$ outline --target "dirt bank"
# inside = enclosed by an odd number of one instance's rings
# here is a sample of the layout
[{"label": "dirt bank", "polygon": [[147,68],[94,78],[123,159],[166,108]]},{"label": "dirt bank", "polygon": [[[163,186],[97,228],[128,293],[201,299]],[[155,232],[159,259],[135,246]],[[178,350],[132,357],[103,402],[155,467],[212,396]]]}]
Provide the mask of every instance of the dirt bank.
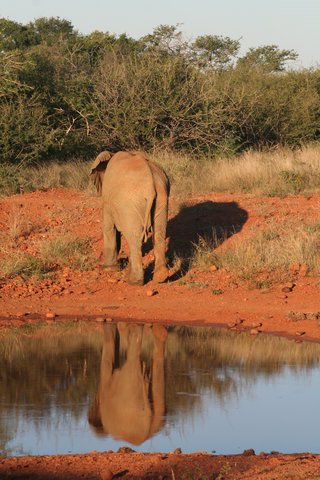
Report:
[{"label": "dirt bank", "polygon": [[[0,279],[0,325],[19,324],[42,318],[50,323],[65,318],[86,318],[93,321],[110,317],[119,320],[210,325],[214,324],[237,330],[249,330],[254,334],[272,333],[289,337],[298,342],[306,340],[320,341],[320,311],[319,278],[303,265],[292,265],[285,278],[268,284],[259,280],[255,286],[248,280],[240,280],[237,273],[212,265],[205,269],[188,266],[182,271],[172,262],[170,282],[156,286],[150,279],[153,257],[151,245],[147,244],[144,259],[147,273],[147,283],[142,287],[129,286],[123,281],[122,273],[109,273],[96,261],[87,271],[70,269],[71,258],[56,268],[54,276],[27,277],[24,273]],[[161,478],[278,479],[319,478],[320,457],[310,454],[288,455],[275,454],[271,455],[215,456],[200,453],[188,455],[173,454],[101,453],[93,452],[86,455],[6,458],[0,460],[0,478],[108,478],[108,468],[120,478]],[[226,248],[249,237],[256,230],[263,229],[269,221],[281,225],[289,216],[293,224],[305,221],[316,221],[320,211],[320,196],[292,196],[281,199],[249,195],[211,194],[182,200],[186,208],[181,209],[182,199],[172,199],[168,229],[168,249],[170,254],[190,254],[192,246],[199,237],[216,225],[228,232],[219,248]],[[7,259],[19,255],[30,258],[38,256],[40,245],[54,238],[70,235],[89,238],[92,246],[92,257],[98,259],[102,250],[100,199],[76,192],[57,189],[11,197],[0,201],[1,259]],[[122,249],[123,260],[128,255],[125,243]]]},{"label": "dirt bank", "polygon": [[221,456],[215,456],[204,453],[184,454],[168,454],[156,453],[152,454],[130,453],[105,453],[91,452],[83,455],[43,456],[45,457],[24,457],[0,459],[0,477],[4,479],[24,479],[28,478],[55,479],[62,479],[66,480],[78,478],[107,480],[112,478],[135,479],[166,479],[170,480],[177,479],[262,480],[306,479],[310,480],[319,478],[320,462],[320,456],[313,455],[308,453],[292,455],[271,454],[249,455]]},{"label": "dirt bank", "polygon": [[[0,280],[0,315],[2,319],[12,321],[16,318],[26,321],[31,318],[45,317],[48,312],[54,313],[57,319],[67,316],[81,316],[90,318],[111,317],[116,319],[211,324],[220,324],[237,329],[256,329],[260,331],[292,336],[297,339],[320,340],[320,330],[318,316],[320,317],[319,277],[307,271],[304,265],[293,265],[284,280],[272,282],[241,280],[237,272],[218,269],[213,265],[205,269],[186,267],[182,273],[173,264],[170,282],[162,285],[153,284],[148,273],[152,268],[153,254],[150,242],[146,245],[144,260],[147,273],[147,283],[142,287],[128,286],[122,278],[124,273],[107,273],[96,260],[101,258],[102,246],[100,199],[76,192],[57,189],[44,192],[35,192],[3,199],[0,203],[1,257],[10,258],[20,253],[24,258],[39,254],[39,246],[52,240],[70,235],[77,238],[89,238],[92,246],[93,265],[86,271],[74,271],[67,266],[73,259],[65,259],[65,264],[57,267],[54,277],[26,278],[23,274]],[[226,249],[236,243],[240,243],[254,232],[263,229],[272,218],[273,224],[281,226],[289,216],[293,225],[318,220],[320,209],[320,195],[310,197],[292,196],[281,199],[249,195],[211,194],[183,200],[185,208],[181,209],[182,199],[172,199],[168,229],[168,248],[171,253],[188,256],[200,236],[217,225],[227,233],[220,247]],[[124,243],[122,250],[123,260],[127,257],[127,248]],[[260,278],[264,278],[264,272],[260,272]]]}]

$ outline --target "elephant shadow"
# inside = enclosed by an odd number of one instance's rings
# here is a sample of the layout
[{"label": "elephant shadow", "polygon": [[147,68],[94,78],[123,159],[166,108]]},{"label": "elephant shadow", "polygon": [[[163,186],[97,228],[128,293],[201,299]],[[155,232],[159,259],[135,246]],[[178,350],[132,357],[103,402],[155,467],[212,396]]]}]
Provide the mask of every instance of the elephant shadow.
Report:
[{"label": "elephant shadow", "polygon": [[182,205],[177,215],[168,222],[167,232],[169,239],[167,254],[169,265],[172,266],[176,257],[180,258],[180,268],[171,276],[170,281],[175,280],[180,278],[188,272],[195,249],[199,246],[201,239],[205,239],[213,248],[221,244],[228,238],[241,231],[242,228],[248,218],[248,212],[239,206],[237,202],[218,202],[206,201],[193,205]]},{"label": "elephant shadow", "polygon": [[[88,414],[89,423],[96,434],[106,436],[110,435],[117,440],[123,440],[135,445],[139,445],[157,433],[163,427],[165,411],[165,347],[167,336],[167,330],[164,326],[156,324],[150,327],[134,324],[126,324],[121,322],[117,324],[104,324],[102,333],[103,339],[99,384]],[[150,369],[141,359],[143,337],[151,337],[153,341],[152,358]],[[125,351],[125,359],[121,358],[121,351]]]}]

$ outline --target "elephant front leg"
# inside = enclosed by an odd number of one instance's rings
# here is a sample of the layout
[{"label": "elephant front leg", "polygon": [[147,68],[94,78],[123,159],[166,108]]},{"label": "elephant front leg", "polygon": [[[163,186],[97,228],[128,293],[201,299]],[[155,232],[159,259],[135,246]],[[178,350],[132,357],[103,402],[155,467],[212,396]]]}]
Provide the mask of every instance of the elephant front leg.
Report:
[{"label": "elephant front leg", "polygon": [[104,263],[106,268],[112,270],[117,270],[118,268],[117,255],[118,257],[117,238],[117,231],[115,227],[113,219],[107,207],[104,205],[103,212],[103,230],[104,252]]}]

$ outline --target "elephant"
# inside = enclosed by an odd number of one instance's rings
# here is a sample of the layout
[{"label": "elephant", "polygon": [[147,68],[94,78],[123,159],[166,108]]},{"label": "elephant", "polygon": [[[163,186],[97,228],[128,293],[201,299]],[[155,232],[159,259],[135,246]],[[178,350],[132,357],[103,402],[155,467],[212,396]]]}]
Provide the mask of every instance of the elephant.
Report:
[{"label": "elephant", "polygon": [[150,229],[152,228],[153,236],[155,263],[153,280],[159,283],[164,282],[168,277],[168,271],[165,258],[166,241],[166,232],[168,213],[168,203],[170,186],[168,178],[163,169],[154,162],[150,161],[142,152],[128,152],[120,151],[114,154],[104,150],[97,157],[91,167],[91,174],[98,193],[102,195],[103,207],[103,221],[104,259],[106,268],[117,269],[117,258],[119,251],[118,233],[121,232],[127,240],[129,247],[129,258],[128,283],[134,285],[143,285],[144,277],[142,262],[142,242],[146,240]]},{"label": "elephant", "polygon": [[[146,326],[134,324],[127,324],[121,322],[117,325],[108,323],[103,324],[103,343],[100,367],[100,378],[97,392],[88,412],[88,420],[97,435],[110,435],[117,439],[127,441],[134,445],[139,445],[159,431],[163,425],[165,410],[165,382],[164,364],[165,344],[168,333],[164,326],[157,324],[153,325],[152,330],[154,347],[153,347],[151,372],[147,376],[145,364],[142,364],[140,359],[143,333]],[[126,359],[123,365],[119,368],[119,343],[126,345]]]}]

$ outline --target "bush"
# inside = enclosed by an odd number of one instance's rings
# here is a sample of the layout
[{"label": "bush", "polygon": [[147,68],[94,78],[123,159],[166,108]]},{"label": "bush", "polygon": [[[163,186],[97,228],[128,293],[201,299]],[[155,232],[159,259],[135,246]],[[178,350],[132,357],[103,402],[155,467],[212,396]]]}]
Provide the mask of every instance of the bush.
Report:
[{"label": "bush", "polygon": [[36,95],[29,97],[26,95],[20,94],[15,97],[7,100],[2,100],[0,103],[1,112],[0,121],[0,150],[1,154],[0,163],[26,164],[30,164],[46,156],[50,148],[55,143],[55,132],[49,124],[48,112],[38,99]]},{"label": "bush", "polygon": [[236,61],[239,43],[227,37],[205,35],[192,42],[184,41],[177,27],[161,25],[153,33],[135,41],[125,35],[117,36],[98,31],[86,36],[78,34],[69,21],[52,18],[38,20],[25,26],[6,19],[0,19],[0,139],[1,163],[29,164],[54,158],[61,160],[76,156],[87,158],[104,149],[142,149],[150,151],[159,148],[203,157],[235,154],[253,148],[259,150],[273,146],[300,146],[319,139],[320,87],[320,69],[292,71],[285,70],[287,62],[298,57],[294,51],[280,49],[274,45],[249,50],[248,54]]}]

